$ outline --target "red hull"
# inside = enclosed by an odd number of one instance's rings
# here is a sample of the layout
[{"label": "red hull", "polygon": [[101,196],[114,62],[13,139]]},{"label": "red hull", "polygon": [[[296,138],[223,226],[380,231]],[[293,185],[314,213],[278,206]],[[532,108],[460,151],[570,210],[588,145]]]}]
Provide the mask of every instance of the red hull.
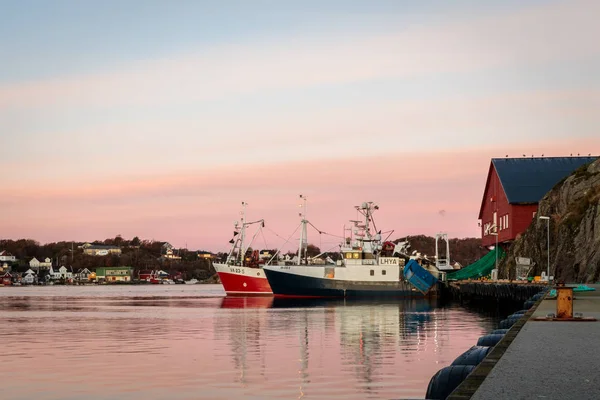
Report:
[{"label": "red hull", "polygon": [[265,276],[259,277],[254,277],[250,276],[224,272],[218,272],[219,277],[227,295],[272,295],[272,291],[268,281]]}]

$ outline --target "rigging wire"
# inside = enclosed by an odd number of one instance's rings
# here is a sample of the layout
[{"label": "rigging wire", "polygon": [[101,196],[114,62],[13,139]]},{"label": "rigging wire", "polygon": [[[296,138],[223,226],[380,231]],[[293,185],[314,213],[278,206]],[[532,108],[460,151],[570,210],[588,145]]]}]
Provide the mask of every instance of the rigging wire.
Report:
[{"label": "rigging wire", "polygon": [[262,229],[261,228],[260,232],[263,239],[265,245],[265,249],[269,249],[268,245],[267,244],[266,238],[264,234]]},{"label": "rigging wire", "polygon": [[383,234],[388,233],[389,233],[387,237],[383,240],[383,242],[387,241],[391,236],[393,234],[394,230],[390,230],[390,231],[383,232]]},{"label": "rigging wire", "polygon": [[342,239],[345,239],[342,236],[334,235],[320,230],[316,227],[309,221],[307,221],[308,224],[316,230],[319,234],[323,234],[334,237]]},{"label": "rigging wire", "polygon": [[265,229],[268,229],[271,233],[280,238],[284,240],[286,240],[285,238],[279,235],[268,227],[269,226],[265,226]]},{"label": "rigging wire", "polygon": [[277,255],[281,250],[289,241],[295,234],[298,229],[302,224],[299,224],[294,231],[288,238],[285,242],[277,251],[266,264],[267,265],[271,264],[270,263]]}]

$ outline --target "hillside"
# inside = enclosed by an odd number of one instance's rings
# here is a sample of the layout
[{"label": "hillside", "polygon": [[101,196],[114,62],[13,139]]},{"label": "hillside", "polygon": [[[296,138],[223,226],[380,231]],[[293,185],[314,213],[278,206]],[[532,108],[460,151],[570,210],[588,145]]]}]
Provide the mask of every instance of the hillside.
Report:
[{"label": "hillside", "polygon": [[[555,186],[539,203],[538,216],[550,216],[550,275],[554,275],[555,279],[567,282],[598,282],[600,274],[600,159],[592,163],[581,167],[570,176]],[[530,257],[535,263],[533,274],[538,275],[547,268],[547,221],[536,219],[524,233],[511,246],[504,261],[500,264],[500,277],[515,278],[515,257]]]},{"label": "hillside", "polygon": [[[182,260],[167,260],[161,259],[163,242],[142,240],[136,237],[130,241],[118,236],[93,243],[107,245],[115,245],[122,249],[121,256],[111,255],[99,257],[85,255],[79,247],[84,243],[59,242],[43,244],[31,239],[7,240],[0,240],[0,250],[6,250],[17,257],[20,266],[26,266],[33,256],[41,260],[48,256],[53,262],[65,265],[72,265],[74,269],[104,266],[126,265],[134,267],[134,270],[163,268],[174,272],[179,271],[193,277],[204,278],[214,271],[207,259],[198,258],[198,252],[181,249],[175,249],[176,254],[180,255]],[[489,251],[482,248],[480,239],[476,238],[455,239],[450,239],[450,254],[452,263],[457,261],[464,266],[476,261]],[[412,249],[431,259],[435,254],[435,238],[423,235],[416,235],[397,239],[393,242],[408,240]],[[309,255],[315,255],[321,252],[319,248],[309,244]],[[338,258],[338,254],[328,254],[334,259]],[[224,254],[218,253],[217,258],[224,258]],[[440,251],[445,251],[444,246]]]},{"label": "hillside", "polygon": [[122,253],[118,255],[114,254],[103,256],[86,255],[80,247],[83,242],[60,242],[43,244],[31,239],[7,240],[0,240],[0,250],[6,250],[18,259],[15,267],[26,267],[33,257],[42,260],[47,257],[51,259],[54,265],[61,265],[72,266],[74,272],[81,268],[94,269],[98,267],[125,266],[130,266],[134,268],[134,277],[141,270],[163,269],[171,273],[181,272],[185,279],[195,278],[204,280],[214,274],[214,269],[209,259],[199,257],[199,251],[189,251],[185,249],[174,249],[175,254],[181,259],[170,259],[162,257],[164,253],[163,242],[159,241],[141,240],[137,237],[127,240],[118,235],[117,237],[93,242],[93,244],[104,245],[111,245],[119,247]]}]

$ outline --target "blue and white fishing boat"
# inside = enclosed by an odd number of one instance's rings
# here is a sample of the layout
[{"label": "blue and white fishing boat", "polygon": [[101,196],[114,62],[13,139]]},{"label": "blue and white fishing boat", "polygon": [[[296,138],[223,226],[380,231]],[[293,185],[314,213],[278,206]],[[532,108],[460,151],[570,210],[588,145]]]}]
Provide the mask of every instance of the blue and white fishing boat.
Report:
[{"label": "blue and white fishing boat", "polygon": [[[342,259],[335,264],[323,265],[311,265],[310,259],[299,257],[297,265],[265,265],[264,270],[274,295],[280,297],[374,297],[385,296],[408,297],[424,297],[434,286],[438,280],[425,270],[431,277],[424,277],[419,269],[419,288],[415,287],[403,277],[404,257],[395,247],[389,250],[383,246],[381,231],[377,231],[373,215],[379,207],[372,202],[365,202],[355,208],[365,219],[352,221],[352,234],[340,247]],[[300,241],[299,255],[306,244],[306,218],[302,215],[302,230]]]}]

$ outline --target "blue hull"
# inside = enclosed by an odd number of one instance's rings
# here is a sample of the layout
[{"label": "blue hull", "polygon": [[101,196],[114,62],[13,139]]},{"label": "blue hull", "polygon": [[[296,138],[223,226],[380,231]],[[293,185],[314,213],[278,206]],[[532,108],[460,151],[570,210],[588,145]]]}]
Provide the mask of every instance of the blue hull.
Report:
[{"label": "blue hull", "polygon": [[321,278],[309,277],[265,269],[264,270],[272,290],[275,296],[300,297],[317,297],[321,298],[326,297],[334,298],[361,297],[417,297],[421,298],[425,295],[415,290],[408,284],[404,282],[387,282],[345,281],[326,278]]},{"label": "blue hull", "polygon": [[439,280],[422,267],[414,260],[410,260],[405,266],[403,271],[405,279],[418,290],[424,294],[428,293],[431,289]]}]

